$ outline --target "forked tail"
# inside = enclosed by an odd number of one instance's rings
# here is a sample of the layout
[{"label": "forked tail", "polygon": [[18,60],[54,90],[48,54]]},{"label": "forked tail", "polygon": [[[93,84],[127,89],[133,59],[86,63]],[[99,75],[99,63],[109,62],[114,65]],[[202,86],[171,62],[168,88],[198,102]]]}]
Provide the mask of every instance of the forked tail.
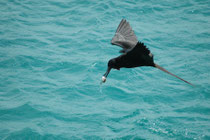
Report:
[{"label": "forked tail", "polygon": [[173,76],[191,85],[194,86],[194,85],[187,81],[171,73],[162,67],[156,64],[155,63],[155,67]]}]

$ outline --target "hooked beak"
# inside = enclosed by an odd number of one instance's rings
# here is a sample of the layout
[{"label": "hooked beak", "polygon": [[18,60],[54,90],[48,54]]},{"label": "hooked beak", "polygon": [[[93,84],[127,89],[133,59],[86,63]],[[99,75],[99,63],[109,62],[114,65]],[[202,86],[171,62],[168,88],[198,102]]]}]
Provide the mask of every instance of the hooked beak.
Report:
[{"label": "hooked beak", "polygon": [[107,78],[108,75],[111,69],[112,68],[108,67],[106,73],[102,76],[105,76]]},{"label": "hooked beak", "polygon": [[102,78],[102,82],[105,82],[108,75],[111,69],[111,67],[108,67],[106,72],[103,76]]}]

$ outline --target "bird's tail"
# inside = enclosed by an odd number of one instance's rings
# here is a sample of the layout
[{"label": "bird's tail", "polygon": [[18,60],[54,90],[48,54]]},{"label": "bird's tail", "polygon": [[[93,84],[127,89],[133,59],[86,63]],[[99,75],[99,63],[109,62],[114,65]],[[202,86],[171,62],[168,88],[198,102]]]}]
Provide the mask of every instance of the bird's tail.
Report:
[{"label": "bird's tail", "polygon": [[194,85],[189,82],[171,73],[162,67],[156,64],[154,66],[159,69],[177,78],[193,86]]}]

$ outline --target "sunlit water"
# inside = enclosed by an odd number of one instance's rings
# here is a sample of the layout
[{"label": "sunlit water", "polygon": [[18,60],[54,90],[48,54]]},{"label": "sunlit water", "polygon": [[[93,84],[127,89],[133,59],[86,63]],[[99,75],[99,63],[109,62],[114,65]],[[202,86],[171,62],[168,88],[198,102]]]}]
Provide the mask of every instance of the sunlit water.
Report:
[{"label": "sunlit water", "polygon": [[[210,38],[210,0],[188,0],[158,1],[154,0],[146,1],[131,0],[121,1],[106,0],[102,1],[92,0],[0,0],[0,139],[110,139],[210,139]],[[108,60],[119,55],[120,48],[109,44],[122,18],[127,18],[139,40],[145,43],[154,55],[155,62],[173,73],[194,84],[194,88],[182,81],[153,68],[145,67],[130,69],[112,70],[105,84],[100,85],[101,76],[105,73]]]}]

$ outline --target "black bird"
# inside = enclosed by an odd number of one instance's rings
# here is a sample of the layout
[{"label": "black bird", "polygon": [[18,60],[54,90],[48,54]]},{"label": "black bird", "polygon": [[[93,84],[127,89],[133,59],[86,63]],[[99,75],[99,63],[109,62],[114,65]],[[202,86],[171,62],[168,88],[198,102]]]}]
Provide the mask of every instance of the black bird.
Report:
[{"label": "black bird", "polygon": [[106,72],[103,76],[102,78],[102,82],[105,82],[108,75],[111,69],[115,69],[120,70],[120,68],[130,68],[144,66],[149,66],[157,68],[181,80],[191,85],[193,85],[192,84],[185,80],[169,72],[163,68],[158,65],[154,63],[153,55],[150,51],[144,44],[145,43],[138,42],[137,38],[128,22],[124,19],[122,19],[111,42],[112,45],[116,45],[122,47],[123,49],[119,52],[123,53],[123,54],[115,58],[109,60],[108,65],[107,71]]}]

